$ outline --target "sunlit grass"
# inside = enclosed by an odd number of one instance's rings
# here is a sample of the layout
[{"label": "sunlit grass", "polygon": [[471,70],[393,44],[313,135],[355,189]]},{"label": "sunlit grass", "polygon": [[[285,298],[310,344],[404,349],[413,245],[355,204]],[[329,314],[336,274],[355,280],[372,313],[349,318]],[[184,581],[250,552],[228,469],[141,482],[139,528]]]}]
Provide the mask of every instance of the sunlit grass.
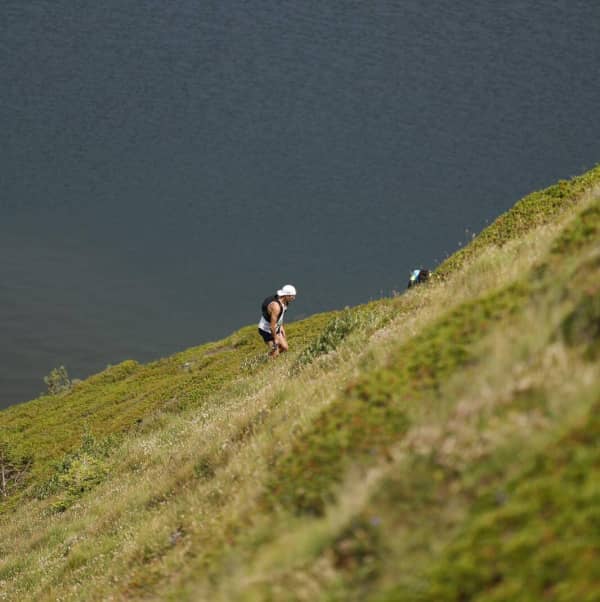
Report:
[{"label": "sunlit grass", "polygon": [[[484,237],[428,283],[395,297],[288,325],[292,353],[270,362],[252,326],[223,339],[144,366],[127,361],[77,385],[72,392],[37,400],[0,413],[3,435],[16,450],[34,451],[37,464],[26,487],[5,503],[0,518],[0,600],[188,599],[193,600],[459,600],[462,594],[493,600],[521,591],[538,562],[555,561],[529,550],[527,559],[500,545],[506,533],[500,525],[516,503],[526,518],[538,502],[525,486],[528,478],[561,509],[547,516],[551,529],[573,515],[575,504],[590,504],[594,494],[559,496],[550,483],[560,464],[573,471],[592,462],[585,428],[598,400],[593,332],[600,274],[598,169],[569,184],[520,204],[514,216],[496,223],[493,237]],[[559,601],[568,584],[587,597],[598,594],[585,572],[566,566],[567,584],[549,580],[545,596]],[[521,562],[517,579],[489,570],[490,557],[476,534],[483,532],[498,549],[502,563]],[[517,523],[527,542],[541,541],[540,523]],[[539,457],[558,444],[574,452],[552,455],[543,469],[533,474]],[[453,573],[453,557],[461,557],[461,572]],[[592,554],[584,540],[579,553]],[[585,510],[584,523],[594,515]]]}]

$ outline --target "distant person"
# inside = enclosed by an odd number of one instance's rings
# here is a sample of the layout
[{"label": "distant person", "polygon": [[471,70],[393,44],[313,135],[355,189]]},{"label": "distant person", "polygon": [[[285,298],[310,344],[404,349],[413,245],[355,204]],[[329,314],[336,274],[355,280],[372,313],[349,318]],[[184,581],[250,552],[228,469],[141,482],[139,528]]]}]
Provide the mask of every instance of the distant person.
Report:
[{"label": "distant person", "polygon": [[262,315],[258,327],[258,332],[270,349],[269,354],[270,357],[275,357],[280,353],[288,351],[288,345],[285,330],[283,326],[284,315],[290,303],[294,301],[296,296],[296,288],[289,284],[284,286],[274,295],[267,297],[262,304]]},{"label": "distant person", "polygon": [[419,284],[423,283],[429,280],[430,274],[429,270],[423,268],[412,270],[410,277],[407,289]]}]

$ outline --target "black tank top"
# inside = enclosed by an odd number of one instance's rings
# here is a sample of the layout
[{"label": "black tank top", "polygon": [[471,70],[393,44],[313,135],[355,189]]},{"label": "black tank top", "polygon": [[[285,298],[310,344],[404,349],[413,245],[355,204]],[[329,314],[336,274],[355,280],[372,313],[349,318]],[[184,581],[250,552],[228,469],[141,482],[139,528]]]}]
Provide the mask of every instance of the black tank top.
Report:
[{"label": "black tank top", "polygon": [[[284,312],[284,308],[277,295],[273,295],[268,297],[263,301],[261,309],[262,311],[262,315],[267,322],[270,322],[271,318],[270,313],[268,307],[274,300],[279,304],[280,308],[280,312]],[[279,315],[281,318],[281,313]]]}]

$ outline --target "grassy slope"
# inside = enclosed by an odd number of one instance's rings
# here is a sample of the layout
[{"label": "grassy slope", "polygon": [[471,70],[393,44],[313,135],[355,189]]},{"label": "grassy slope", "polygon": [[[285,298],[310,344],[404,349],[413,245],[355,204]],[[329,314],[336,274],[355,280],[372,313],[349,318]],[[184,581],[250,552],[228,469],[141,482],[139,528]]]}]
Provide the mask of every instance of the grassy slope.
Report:
[{"label": "grassy slope", "polygon": [[599,535],[598,377],[600,250],[600,168],[527,197],[439,267],[435,281],[401,296],[333,314],[322,314],[288,326],[295,351],[276,363],[266,364],[252,326],[223,341],[195,348],[144,367],[127,361],[79,384],[68,395],[43,397],[0,413],[0,436],[15,457],[34,456],[29,480],[2,505],[0,553],[0,599],[405,600],[600,600]]}]

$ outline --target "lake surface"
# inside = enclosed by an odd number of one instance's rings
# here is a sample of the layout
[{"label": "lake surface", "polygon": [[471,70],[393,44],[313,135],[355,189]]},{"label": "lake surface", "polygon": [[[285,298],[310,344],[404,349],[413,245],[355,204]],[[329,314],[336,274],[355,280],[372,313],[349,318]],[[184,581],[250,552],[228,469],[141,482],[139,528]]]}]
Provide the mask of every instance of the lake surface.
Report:
[{"label": "lake surface", "polygon": [[405,288],[409,270],[422,265],[433,267],[465,240],[527,193],[589,169],[600,160],[600,3],[595,1],[395,2],[234,0],[165,2],[156,0],[2,0],[0,18],[0,407],[32,398],[44,390],[43,375],[63,363],[72,377],[83,377],[130,357],[145,362],[225,335],[258,319],[261,300],[284,283],[294,283],[300,292],[289,318],[367,301]]}]

